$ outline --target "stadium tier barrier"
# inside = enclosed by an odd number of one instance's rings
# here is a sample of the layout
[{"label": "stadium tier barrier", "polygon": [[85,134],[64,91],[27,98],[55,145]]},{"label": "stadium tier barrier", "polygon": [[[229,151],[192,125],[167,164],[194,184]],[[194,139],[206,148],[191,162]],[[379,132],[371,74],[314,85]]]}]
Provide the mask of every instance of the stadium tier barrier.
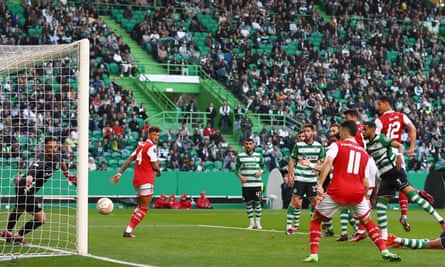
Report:
[{"label": "stadium tier barrier", "polygon": [[[190,172],[172,171],[162,173],[162,177],[156,177],[154,197],[158,197],[161,193],[180,195],[184,193],[194,198],[199,196],[202,191],[206,191],[209,198],[219,203],[242,203],[241,188],[239,180],[233,172]],[[110,184],[109,180],[117,171],[89,171],[89,202],[94,203],[98,198],[106,196],[115,199],[133,198],[135,196],[132,185],[133,170],[129,169],[122,175],[121,181],[115,185]],[[49,179],[47,183],[39,193],[44,196],[44,199],[51,199],[72,200],[76,197],[72,193],[71,186],[62,174],[55,173],[54,177]],[[13,170],[1,170],[1,194],[2,198],[10,197],[14,196],[13,185],[14,177],[17,172]],[[410,181],[413,186],[420,190],[424,190],[425,181],[428,174],[423,172],[408,172],[408,176]],[[267,185],[268,173],[264,173],[264,184]],[[52,190],[51,194],[47,188]]]}]

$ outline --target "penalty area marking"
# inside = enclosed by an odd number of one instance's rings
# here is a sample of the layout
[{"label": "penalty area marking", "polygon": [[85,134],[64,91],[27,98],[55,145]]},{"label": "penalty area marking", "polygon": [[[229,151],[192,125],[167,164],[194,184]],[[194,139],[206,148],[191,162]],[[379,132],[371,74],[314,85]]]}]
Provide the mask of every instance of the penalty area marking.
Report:
[{"label": "penalty area marking", "polygon": [[106,257],[91,255],[93,254],[88,254],[84,256],[87,257],[93,258],[98,260],[110,262],[120,264],[131,266],[142,267],[156,267],[152,265],[147,265],[143,264],[130,262],[119,260],[114,259]]},{"label": "penalty area marking", "polygon": [[[279,233],[283,233],[284,231],[284,230],[266,229],[250,229],[239,227],[222,226],[212,225],[196,225],[199,227],[210,228],[225,229],[236,230],[255,231],[270,232]],[[303,232],[295,232],[295,234],[307,235],[309,233]]]}]

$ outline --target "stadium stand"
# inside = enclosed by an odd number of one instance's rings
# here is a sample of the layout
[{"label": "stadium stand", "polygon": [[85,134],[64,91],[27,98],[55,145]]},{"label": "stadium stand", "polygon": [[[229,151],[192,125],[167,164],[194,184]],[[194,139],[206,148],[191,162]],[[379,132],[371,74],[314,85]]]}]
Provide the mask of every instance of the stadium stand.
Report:
[{"label": "stadium stand", "polygon": [[[85,37],[91,40],[91,130],[92,149],[99,142],[104,143],[104,153],[95,156],[98,165],[103,158],[113,167],[112,146],[101,135],[104,126],[116,119],[129,125],[132,114],[137,115],[137,130],[127,131],[118,145],[118,150],[131,149],[147,128],[144,117],[132,91],[124,87],[125,79],[119,79],[120,66],[112,61],[113,50],[124,50],[128,46],[119,33],[107,27],[100,15],[109,15],[150,55],[173,71],[177,63],[184,62],[189,75],[195,75],[197,65],[238,99],[244,109],[255,114],[284,114],[304,123],[316,124],[319,141],[326,142],[326,132],[330,125],[339,121],[343,110],[350,108],[359,108],[364,120],[376,117],[373,101],[377,95],[388,94],[393,98],[395,108],[408,114],[418,127],[418,155],[409,165],[412,170],[427,170],[433,164],[439,165],[445,162],[443,154],[444,135],[443,112],[445,103],[443,86],[445,53],[442,39],[445,27],[442,11],[424,1],[404,2],[397,6],[384,3],[368,6],[366,1],[356,1],[347,5],[332,1],[318,1],[316,6],[310,1],[240,1],[235,7],[228,1],[211,1],[185,2],[161,1],[162,6],[115,5],[111,8],[100,3],[71,3],[65,6],[59,1],[51,6],[20,4],[10,1],[5,12],[1,43],[22,45],[31,44],[54,44],[73,41]],[[270,135],[273,144],[278,146],[283,154],[288,156],[291,140],[284,140],[271,130],[269,123],[261,141],[262,148]],[[220,158],[212,163],[212,170],[226,170],[229,159]],[[54,34],[54,26],[47,21],[58,21],[65,29]],[[192,161],[199,161],[199,150],[190,154]],[[145,72],[144,62],[137,62],[139,74]],[[174,154],[173,138],[167,142],[172,146],[170,154]],[[54,10],[55,16],[48,16],[48,10]],[[181,161],[185,151],[178,150]],[[20,21],[12,21],[17,14]],[[185,101],[177,107],[185,108]]]}]

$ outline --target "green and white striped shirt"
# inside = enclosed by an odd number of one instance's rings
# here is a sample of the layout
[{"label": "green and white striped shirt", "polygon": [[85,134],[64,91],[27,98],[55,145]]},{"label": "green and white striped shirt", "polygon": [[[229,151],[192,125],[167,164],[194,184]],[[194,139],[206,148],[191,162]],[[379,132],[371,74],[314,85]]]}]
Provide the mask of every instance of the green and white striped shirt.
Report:
[{"label": "green and white striped shirt", "polygon": [[396,166],[397,155],[393,153],[393,150],[391,145],[392,139],[383,134],[379,134],[381,135],[376,135],[374,139],[368,142],[366,148],[367,152],[373,157],[379,170],[379,174],[381,175],[389,171]]},{"label": "green and white striped shirt", "polygon": [[307,143],[303,141],[301,142],[297,142],[294,146],[292,152],[291,157],[295,159],[296,163],[294,168],[295,180],[303,182],[318,182],[318,174],[314,172],[312,168],[300,164],[298,160],[304,159],[308,159],[312,164],[317,164],[319,160],[325,158],[325,150],[323,146],[319,142],[315,141],[311,144],[307,144]]},{"label": "green and white striped shirt", "polygon": [[240,174],[246,178],[246,182],[241,186],[246,187],[255,187],[262,186],[262,176],[256,178],[256,172],[264,170],[264,162],[262,154],[255,152],[249,155],[245,152],[240,152],[237,157],[235,171],[236,175]]}]

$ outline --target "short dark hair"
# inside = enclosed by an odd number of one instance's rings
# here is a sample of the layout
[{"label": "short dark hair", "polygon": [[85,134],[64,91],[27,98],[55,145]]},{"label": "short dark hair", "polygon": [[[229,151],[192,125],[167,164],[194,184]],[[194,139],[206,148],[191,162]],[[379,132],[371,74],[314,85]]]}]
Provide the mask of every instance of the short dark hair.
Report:
[{"label": "short dark hair", "polygon": [[160,127],[156,126],[153,126],[149,128],[149,133],[153,132],[157,132],[157,133],[161,132],[161,131]]},{"label": "short dark hair", "polygon": [[249,142],[253,142],[253,139],[249,137],[250,138],[246,138],[244,142],[244,143]]},{"label": "short dark hair", "polygon": [[349,115],[355,118],[360,119],[361,116],[358,110],[356,109],[347,109],[349,110],[345,110],[343,113],[343,115]]},{"label": "short dark hair", "polygon": [[383,95],[381,96],[380,96],[376,99],[379,101],[387,103],[391,105],[392,101],[392,100],[389,96]]},{"label": "short dark hair", "polygon": [[362,124],[365,125],[370,128],[375,129],[377,128],[375,127],[377,127],[375,122],[373,121],[367,121]]},{"label": "short dark hair", "polygon": [[357,125],[355,121],[351,120],[345,120],[341,123],[341,127],[342,129],[346,128],[351,135],[354,136],[356,135],[357,131]]},{"label": "short dark hair", "polygon": [[306,124],[303,126],[303,130],[305,128],[310,128],[311,130],[315,130],[315,126],[312,124]]},{"label": "short dark hair", "polygon": [[48,143],[53,141],[57,141],[54,137],[50,136],[47,137],[46,136],[44,141],[46,145],[47,143],[48,145]]}]

